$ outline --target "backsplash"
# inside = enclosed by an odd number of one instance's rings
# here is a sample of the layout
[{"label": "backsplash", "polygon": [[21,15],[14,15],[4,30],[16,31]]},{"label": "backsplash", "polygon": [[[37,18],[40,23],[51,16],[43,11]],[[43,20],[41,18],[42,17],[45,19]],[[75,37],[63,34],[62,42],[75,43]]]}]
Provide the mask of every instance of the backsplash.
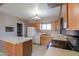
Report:
[{"label": "backsplash", "polygon": [[59,31],[40,31],[40,33],[51,34],[59,34],[61,32]]}]

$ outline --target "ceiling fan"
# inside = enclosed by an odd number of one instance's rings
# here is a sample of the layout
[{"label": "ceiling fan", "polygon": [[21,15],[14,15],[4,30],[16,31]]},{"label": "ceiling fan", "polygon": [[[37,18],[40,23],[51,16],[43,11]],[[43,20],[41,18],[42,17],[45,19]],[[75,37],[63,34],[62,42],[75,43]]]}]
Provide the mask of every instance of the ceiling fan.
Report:
[{"label": "ceiling fan", "polygon": [[37,21],[41,19],[40,12],[37,7],[34,12],[34,16],[31,18],[36,21]]},{"label": "ceiling fan", "polygon": [[41,19],[39,15],[37,14],[36,13],[32,19],[34,20],[38,20]]}]

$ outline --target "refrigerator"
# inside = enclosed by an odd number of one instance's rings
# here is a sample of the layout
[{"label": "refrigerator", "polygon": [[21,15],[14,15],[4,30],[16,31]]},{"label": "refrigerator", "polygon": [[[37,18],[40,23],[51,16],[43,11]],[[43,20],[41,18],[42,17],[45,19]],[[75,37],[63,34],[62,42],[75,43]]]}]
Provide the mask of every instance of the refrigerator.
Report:
[{"label": "refrigerator", "polygon": [[32,43],[36,43],[35,42],[36,31],[34,27],[27,27],[27,37],[32,37]]}]

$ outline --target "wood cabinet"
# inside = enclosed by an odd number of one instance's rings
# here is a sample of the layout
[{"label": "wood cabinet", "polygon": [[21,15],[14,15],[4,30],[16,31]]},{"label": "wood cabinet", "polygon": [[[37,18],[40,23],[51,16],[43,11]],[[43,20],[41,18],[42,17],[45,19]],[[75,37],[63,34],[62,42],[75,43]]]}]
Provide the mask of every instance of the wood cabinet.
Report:
[{"label": "wood cabinet", "polygon": [[62,6],[61,13],[61,18],[62,16],[64,20],[67,20],[67,4],[63,4]]},{"label": "wood cabinet", "polygon": [[51,37],[45,34],[42,34],[40,37],[40,44],[43,45],[47,46],[47,45],[51,39]]},{"label": "wood cabinet", "polygon": [[24,42],[23,45],[23,56],[27,56],[25,55],[30,56],[32,52],[32,40],[31,40],[27,42]]},{"label": "wood cabinet", "polygon": [[32,27],[36,27],[35,28],[38,32],[40,29],[40,23],[32,23]]},{"label": "wood cabinet", "polygon": [[66,19],[68,23],[67,23],[69,31],[70,30],[79,30],[79,4],[73,3],[69,3],[67,4],[66,4],[62,6],[62,11],[61,15],[65,21]]},{"label": "wood cabinet", "polygon": [[76,25],[75,21],[76,21],[74,17],[74,12],[73,14],[74,10],[74,5],[72,4],[68,4],[68,29],[71,30],[75,30],[76,28],[76,27],[75,23]]},{"label": "wood cabinet", "polygon": [[56,20],[52,22],[52,30],[55,31],[59,30],[60,25],[59,24],[60,21],[58,20]]},{"label": "wood cabinet", "polygon": [[69,30],[79,30],[79,4],[74,4],[76,3],[73,4],[69,3],[68,6],[68,11],[69,9],[68,14],[69,20],[68,18],[68,23],[69,27],[68,25]]},{"label": "wood cabinet", "polygon": [[5,53],[9,56],[30,56],[32,52],[32,40],[19,44],[14,44],[7,42],[5,42]]},{"label": "wood cabinet", "polygon": [[68,28],[67,21],[68,23],[68,11],[67,7],[68,9],[68,4],[63,4],[61,10],[61,16],[60,20],[61,18],[60,23],[60,31],[63,29]]}]

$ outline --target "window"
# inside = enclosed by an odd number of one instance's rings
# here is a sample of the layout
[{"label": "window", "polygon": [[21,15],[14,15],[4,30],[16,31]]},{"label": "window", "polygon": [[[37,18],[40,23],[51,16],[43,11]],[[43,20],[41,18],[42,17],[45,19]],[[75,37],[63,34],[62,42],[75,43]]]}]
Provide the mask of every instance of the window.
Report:
[{"label": "window", "polygon": [[41,30],[51,30],[51,24],[41,24],[40,27]]},{"label": "window", "polygon": [[5,31],[8,32],[13,32],[14,30],[14,28],[12,27],[5,27]]}]

